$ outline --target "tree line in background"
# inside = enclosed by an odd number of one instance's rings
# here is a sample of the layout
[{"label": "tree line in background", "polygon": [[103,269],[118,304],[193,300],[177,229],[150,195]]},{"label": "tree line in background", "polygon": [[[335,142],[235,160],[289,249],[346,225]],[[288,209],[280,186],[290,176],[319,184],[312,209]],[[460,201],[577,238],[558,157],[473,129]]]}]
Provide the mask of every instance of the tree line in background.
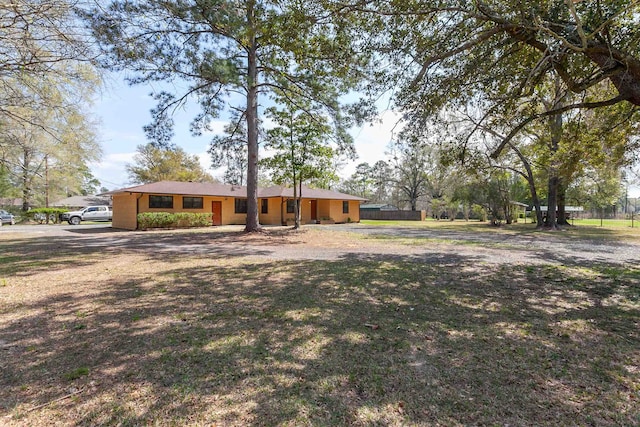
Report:
[{"label": "tree line in background", "polygon": [[95,121],[87,112],[101,83],[100,73],[93,60],[95,55],[91,39],[73,12],[76,3],[60,0],[22,1],[11,0],[0,5],[0,189],[2,198],[21,198],[23,211],[32,206],[46,206],[49,201],[72,195],[95,193],[100,184],[92,175],[89,164],[100,159],[101,147],[97,141]]},{"label": "tree line in background", "polygon": [[[98,154],[86,116],[74,116],[83,126],[69,128],[71,107],[86,104],[95,85],[95,68],[129,72],[130,84],[167,83],[172,90],[153,93],[158,104],[146,129],[150,144],[138,148],[137,163],[128,172],[139,181],[159,160],[197,173],[189,178],[211,179],[172,143],[174,111],[192,100],[201,107],[190,126],[194,135],[210,132],[213,120],[230,111],[231,119],[223,134],[213,138],[209,148],[214,166],[226,168],[223,180],[248,186],[247,232],[258,230],[257,184],[267,170],[270,181],[296,186],[298,198],[302,183],[332,187],[342,160],[354,158],[353,142],[347,131],[353,125],[376,117],[376,99],[390,93],[391,107],[404,117],[388,147],[388,160],[362,165],[340,188],[376,201],[417,209],[427,207],[435,215],[451,216],[461,208],[464,217],[481,207],[494,221],[511,221],[513,214],[511,201],[523,202],[536,207],[538,224],[553,228],[565,224],[565,207],[570,203],[603,208],[613,206],[624,183],[631,183],[631,168],[636,161],[638,105],[640,105],[640,4],[638,1],[112,1],[107,4],[17,1],[2,6],[8,47],[0,69],[6,107],[3,110],[3,174],[16,182],[17,172],[32,166],[71,164],[64,156],[76,155],[73,164],[83,166]],[[344,105],[345,95],[358,93],[362,101]],[[258,151],[261,142],[268,157],[259,162]],[[33,167],[32,176],[42,177],[42,166]],[[160,173],[172,179],[188,179],[179,174]],[[544,218],[539,205],[549,205]],[[30,191],[22,180],[25,198]]]}]

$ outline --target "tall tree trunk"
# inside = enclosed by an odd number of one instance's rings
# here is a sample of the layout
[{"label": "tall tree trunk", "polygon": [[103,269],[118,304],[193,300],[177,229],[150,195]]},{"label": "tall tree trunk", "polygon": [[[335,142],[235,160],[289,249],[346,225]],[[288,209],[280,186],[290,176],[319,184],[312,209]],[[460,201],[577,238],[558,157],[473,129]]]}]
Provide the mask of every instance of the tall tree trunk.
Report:
[{"label": "tall tree trunk", "polygon": [[556,171],[552,168],[550,171],[550,175],[548,179],[548,190],[547,217],[545,225],[550,228],[554,229],[557,228],[557,187],[558,177],[554,175]]},{"label": "tall tree trunk", "polygon": [[557,208],[558,216],[557,221],[558,225],[569,226],[571,224],[567,221],[566,212],[566,188],[564,179],[559,178],[558,182],[557,193]]},{"label": "tall tree trunk", "polygon": [[[558,114],[550,117],[549,122],[551,137],[550,152],[551,150],[548,184],[548,198],[547,221],[546,226],[552,229],[558,229],[557,218],[557,195],[559,180],[558,161],[556,158],[563,130],[562,114]],[[554,108],[562,106],[563,101],[562,99],[555,103]]]},{"label": "tall tree trunk", "polygon": [[257,44],[255,30],[255,1],[247,1],[247,21],[249,29],[249,44],[248,48],[247,103],[246,117],[247,123],[248,159],[247,170],[247,214],[245,232],[255,232],[260,231],[258,201],[258,88]]}]

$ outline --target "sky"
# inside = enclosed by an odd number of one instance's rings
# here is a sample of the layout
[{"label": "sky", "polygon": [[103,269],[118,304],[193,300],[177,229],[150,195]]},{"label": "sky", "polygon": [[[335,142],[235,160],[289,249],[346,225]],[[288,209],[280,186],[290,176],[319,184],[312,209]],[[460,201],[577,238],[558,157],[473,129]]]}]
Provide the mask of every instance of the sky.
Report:
[{"label": "sky", "polygon": [[[154,90],[153,86],[143,85],[129,86],[122,76],[114,75],[107,83],[106,87],[95,104],[94,114],[99,123],[98,132],[103,151],[102,161],[90,165],[93,175],[100,181],[102,186],[112,190],[131,185],[124,165],[133,163],[137,145],[148,143],[142,127],[152,121],[150,111],[155,105],[155,101],[148,95]],[[372,165],[377,161],[386,158],[385,152],[392,137],[393,129],[400,117],[392,111],[387,111],[380,114],[381,122],[352,129],[352,134],[358,156],[357,160],[347,163],[339,172],[339,176],[346,179],[354,172],[357,164],[367,162]],[[189,133],[189,123],[197,112],[196,106],[188,111],[178,111],[174,117],[175,125],[175,134],[173,142],[190,154],[198,156],[203,167],[218,179],[222,176],[222,170],[210,170],[210,160],[207,150],[210,140],[215,133],[221,133],[226,122],[222,119],[213,123],[213,133],[195,138]]]},{"label": "sky", "polygon": [[[131,186],[125,167],[126,163],[132,163],[137,146],[148,142],[143,131],[143,126],[151,122],[150,110],[155,106],[155,102],[149,95],[155,87],[146,85],[129,86],[121,76],[112,76],[95,105],[94,114],[99,123],[98,131],[103,153],[101,161],[91,165],[92,174],[100,181],[102,187],[112,190]],[[340,177],[346,179],[355,172],[356,165],[366,162],[372,165],[377,161],[386,159],[385,152],[393,136],[399,117],[397,113],[387,110],[381,113],[378,122],[351,129],[358,158],[342,167],[338,173]],[[207,150],[211,138],[216,132],[221,133],[226,122],[222,119],[213,123],[213,133],[196,138],[189,133],[189,123],[196,113],[197,106],[188,111],[178,111],[174,117],[175,123],[175,135],[173,141],[188,153],[199,157],[201,165],[216,178],[221,178],[223,171],[210,169],[210,160]],[[640,187],[633,185],[628,188],[628,197],[640,197]]]}]

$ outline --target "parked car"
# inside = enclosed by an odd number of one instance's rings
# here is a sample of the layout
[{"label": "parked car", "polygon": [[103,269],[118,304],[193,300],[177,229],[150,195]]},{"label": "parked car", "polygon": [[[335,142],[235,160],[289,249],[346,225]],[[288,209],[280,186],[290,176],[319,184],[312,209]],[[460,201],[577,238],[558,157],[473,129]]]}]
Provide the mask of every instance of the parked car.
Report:
[{"label": "parked car", "polygon": [[4,210],[0,210],[0,225],[5,225],[9,224],[10,225],[14,225],[15,223],[15,219],[14,215]]},{"label": "parked car", "polygon": [[72,211],[61,214],[61,220],[66,221],[72,225],[77,225],[81,223],[81,221],[112,221],[112,207],[108,206],[90,206],[78,211]]}]

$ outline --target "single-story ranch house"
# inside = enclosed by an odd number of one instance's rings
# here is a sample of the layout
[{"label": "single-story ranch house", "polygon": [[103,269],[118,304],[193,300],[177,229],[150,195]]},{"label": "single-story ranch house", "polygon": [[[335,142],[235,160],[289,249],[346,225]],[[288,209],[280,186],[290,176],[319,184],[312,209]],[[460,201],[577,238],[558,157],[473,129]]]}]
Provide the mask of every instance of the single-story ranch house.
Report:
[{"label": "single-story ranch house", "polygon": [[[212,214],[212,225],[245,224],[247,208],[247,189],[242,186],[213,183],[163,181],[111,191],[103,194],[112,196],[113,214],[112,227],[133,230],[137,229],[137,214],[147,212],[188,212]],[[360,220],[359,205],[366,200],[359,197],[328,190],[314,189],[302,187],[302,208],[301,219],[304,224],[326,219],[330,219],[338,223],[345,222],[356,222]],[[293,216],[294,208],[293,189],[277,186],[258,190],[259,222],[265,225],[285,225]]]}]

